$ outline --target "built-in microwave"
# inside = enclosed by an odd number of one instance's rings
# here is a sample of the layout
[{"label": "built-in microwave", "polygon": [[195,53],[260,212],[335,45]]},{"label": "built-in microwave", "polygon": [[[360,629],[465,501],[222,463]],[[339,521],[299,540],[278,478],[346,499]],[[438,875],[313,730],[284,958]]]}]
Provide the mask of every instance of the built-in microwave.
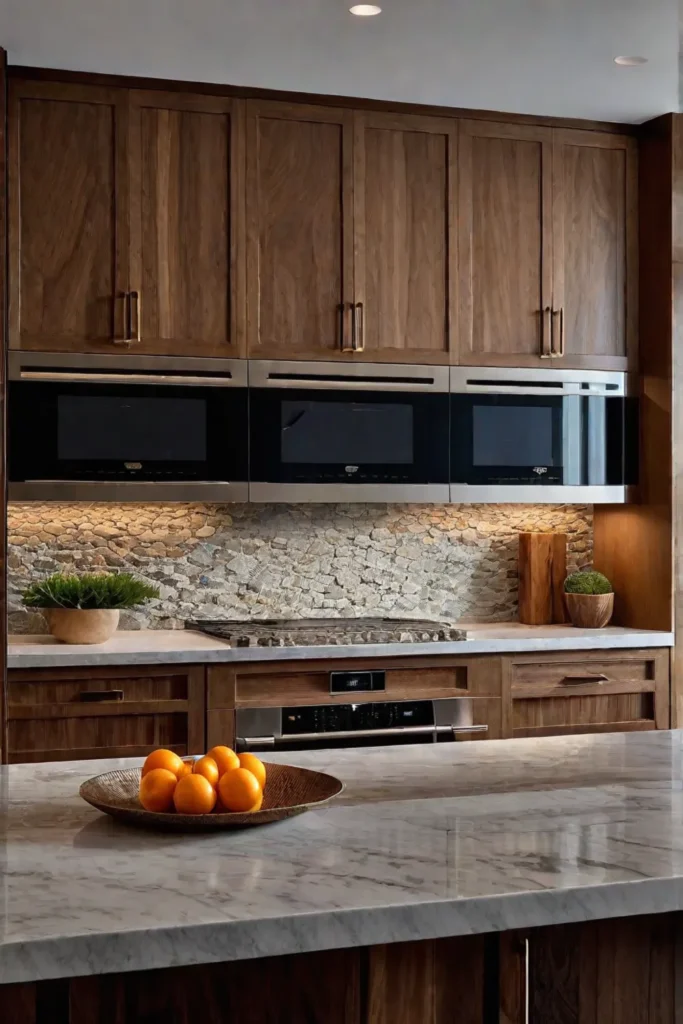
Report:
[{"label": "built-in microwave", "polygon": [[11,353],[9,366],[8,427],[9,498],[17,500],[161,501],[170,500],[246,501],[248,497],[248,409],[246,361],[235,360],[102,355],[87,356],[42,353]]},{"label": "built-in microwave", "polygon": [[373,501],[388,502],[447,502],[449,498],[449,380],[447,367],[368,364],[345,366],[330,363],[251,361],[250,368],[250,497],[251,501],[317,502]]},{"label": "built-in microwave", "polygon": [[632,498],[638,475],[638,402],[628,374],[616,372],[560,370],[454,367],[450,371],[451,411],[451,502],[551,502],[622,503]]}]

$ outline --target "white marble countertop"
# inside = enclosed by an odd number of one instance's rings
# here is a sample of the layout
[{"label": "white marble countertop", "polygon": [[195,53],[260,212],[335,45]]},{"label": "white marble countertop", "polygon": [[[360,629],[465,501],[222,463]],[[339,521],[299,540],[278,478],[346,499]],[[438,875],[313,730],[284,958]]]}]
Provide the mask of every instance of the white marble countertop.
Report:
[{"label": "white marble countertop", "polygon": [[94,773],[137,762],[106,761],[22,765],[0,768],[0,983],[232,960],[357,945],[450,936],[683,909],[683,732],[658,732],[288,754],[288,761],[332,771],[347,784],[341,797],[327,807],[272,826],[199,836],[149,833],[115,822],[79,800],[79,783]]},{"label": "white marble countertop", "polygon": [[223,662],[305,660],[332,658],[370,658],[414,655],[510,653],[662,647],[673,646],[673,633],[611,627],[599,630],[589,630],[560,625],[531,627],[515,623],[483,624],[466,623],[461,625],[467,632],[467,641],[441,643],[338,645],[307,647],[279,647],[231,648],[226,643],[197,632],[186,630],[155,630],[121,631],[103,645],[68,645],[55,641],[51,636],[13,635],[9,637],[8,668],[38,668],[177,663],[219,663]]}]

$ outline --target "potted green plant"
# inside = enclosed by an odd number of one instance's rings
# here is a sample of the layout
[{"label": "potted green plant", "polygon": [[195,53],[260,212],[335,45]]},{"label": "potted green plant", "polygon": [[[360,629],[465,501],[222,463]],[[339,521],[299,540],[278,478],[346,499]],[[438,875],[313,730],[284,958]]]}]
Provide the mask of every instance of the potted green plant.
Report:
[{"label": "potted green plant", "polygon": [[28,587],[22,595],[23,605],[40,610],[46,618],[51,634],[60,641],[73,644],[92,644],[104,642],[111,637],[118,627],[120,609],[128,609],[160,595],[158,589],[130,573],[68,574],[58,572]]},{"label": "potted green plant", "polygon": [[573,625],[582,628],[602,628],[608,624],[612,617],[614,605],[614,595],[612,586],[608,578],[598,571],[582,571],[571,574],[566,578],[564,586],[566,606]]}]

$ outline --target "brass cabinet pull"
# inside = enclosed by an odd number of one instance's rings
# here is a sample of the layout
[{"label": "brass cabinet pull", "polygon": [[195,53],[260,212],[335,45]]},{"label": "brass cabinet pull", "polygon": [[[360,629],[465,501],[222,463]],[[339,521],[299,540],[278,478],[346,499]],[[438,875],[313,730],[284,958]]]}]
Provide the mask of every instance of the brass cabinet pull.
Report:
[{"label": "brass cabinet pull", "polygon": [[[550,306],[545,306],[540,310],[541,322],[541,359],[547,359],[552,358],[552,311]],[[549,329],[548,334],[546,334],[546,322],[547,318]]]},{"label": "brass cabinet pull", "polygon": [[347,306],[352,309],[352,305],[343,302],[338,306],[339,318],[339,327],[340,347],[342,352],[354,352],[353,337],[352,337],[350,344],[347,339],[347,317],[346,319]]},{"label": "brass cabinet pull", "polygon": [[[130,298],[130,293],[125,292],[120,295],[123,305],[122,328],[122,337],[113,337],[114,344],[119,345],[125,345],[130,344],[130,331],[131,321]],[[115,335],[117,332],[117,321],[115,324]]]},{"label": "brass cabinet pull", "polygon": [[551,332],[551,352],[553,357],[562,358],[565,354],[565,339],[564,316],[564,308],[562,307],[558,310],[553,310],[552,315],[552,323],[554,324],[555,317],[559,317],[559,349],[555,351],[554,340],[554,325]]},{"label": "brass cabinet pull", "polygon": [[[129,300],[131,309],[130,318],[130,324],[129,341],[137,343],[141,343],[141,304],[140,293],[137,291],[131,291]],[[135,316],[133,321],[132,309],[134,305]]]},{"label": "brass cabinet pull", "polygon": [[364,351],[364,314],[363,303],[358,302],[353,308],[353,340],[352,342],[354,351],[360,352]]}]

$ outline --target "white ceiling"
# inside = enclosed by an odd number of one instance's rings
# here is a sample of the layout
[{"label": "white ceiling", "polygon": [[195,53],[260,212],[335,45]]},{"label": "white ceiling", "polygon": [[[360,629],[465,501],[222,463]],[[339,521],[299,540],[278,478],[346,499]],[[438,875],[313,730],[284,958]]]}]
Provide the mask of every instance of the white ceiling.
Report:
[{"label": "white ceiling", "polygon": [[[350,0],[0,0],[0,44],[8,50],[10,63],[221,83],[549,115],[638,122],[678,108],[678,0],[381,0],[385,12],[377,18],[356,18],[347,13]],[[623,55],[646,55],[650,62],[641,68],[617,68],[612,58]]]}]

